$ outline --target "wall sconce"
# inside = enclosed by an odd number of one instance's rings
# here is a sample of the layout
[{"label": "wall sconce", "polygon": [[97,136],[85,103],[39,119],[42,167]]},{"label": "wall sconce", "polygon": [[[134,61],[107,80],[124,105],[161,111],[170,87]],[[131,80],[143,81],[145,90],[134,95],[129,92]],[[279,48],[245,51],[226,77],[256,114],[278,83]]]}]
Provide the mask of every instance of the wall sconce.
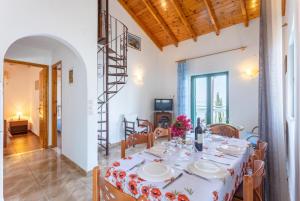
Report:
[{"label": "wall sconce", "polygon": [[247,79],[253,79],[257,77],[259,73],[259,69],[257,68],[245,68],[242,73],[244,78]]},{"label": "wall sconce", "polygon": [[141,67],[139,67],[135,69],[134,78],[134,83],[138,85],[143,85],[144,83],[144,73]]}]

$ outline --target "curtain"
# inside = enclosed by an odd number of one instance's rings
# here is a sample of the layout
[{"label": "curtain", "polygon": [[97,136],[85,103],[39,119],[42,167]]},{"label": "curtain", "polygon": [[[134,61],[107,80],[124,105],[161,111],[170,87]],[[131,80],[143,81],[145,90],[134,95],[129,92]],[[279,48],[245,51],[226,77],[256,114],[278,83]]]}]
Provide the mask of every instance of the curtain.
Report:
[{"label": "curtain", "polygon": [[284,129],[283,96],[283,70],[282,47],[282,28],[281,5],[281,0],[261,0],[260,33],[260,55],[259,94],[259,132],[261,136],[261,139],[268,142],[268,150],[266,162],[266,175],[265,200],[270,201],[289,201],[286,165],[286,159]]},{"label": "curtain", "polygon": [[186,114],[186,110],[187,94],[187,69],[186,61],[180,61],[179,63],[178,61],[177,74],[177,115]]}]

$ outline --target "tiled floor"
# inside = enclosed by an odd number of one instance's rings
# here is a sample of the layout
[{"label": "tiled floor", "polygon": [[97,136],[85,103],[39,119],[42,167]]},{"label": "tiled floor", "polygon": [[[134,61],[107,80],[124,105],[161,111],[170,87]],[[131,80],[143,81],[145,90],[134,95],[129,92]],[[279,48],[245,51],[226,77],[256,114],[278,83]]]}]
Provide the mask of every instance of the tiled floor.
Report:
[{"label": "tiled floor", "polygon": [[[4,156],[4,193],[5,201],[83,201],[88,201],[92,199],[92,180],[91,176],[83,176],[82,173],[69,162],[60,157],[53,149],[49,149],[45,150],[41,149],[27,153],[8,156]],[[111,162],[120,158],[120,146],[112,148],[109,156],[104,156],[104,152],[99,154],[99,162],[104,172],[106,168]],[[132,154],[146,147],[143,145],[138,145],[133,149],[129,150],[127,154]]]},{"label": "tiled floor", "polygon": [[41,148],[40,139],[38,136],[29,131],[27,134],[23,134],[13,135],[12,139],[11,137],[10,140],[10,141],[7,146],[4,150],[4,155],[7,155],[21,153],[30,151],[34,150],[39,149]]}]

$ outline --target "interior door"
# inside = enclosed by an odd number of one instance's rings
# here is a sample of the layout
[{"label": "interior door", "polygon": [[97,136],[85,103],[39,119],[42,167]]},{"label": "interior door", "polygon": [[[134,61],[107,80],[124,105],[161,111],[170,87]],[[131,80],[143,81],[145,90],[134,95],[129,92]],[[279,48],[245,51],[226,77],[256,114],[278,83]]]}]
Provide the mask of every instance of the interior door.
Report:
[{"label": "interior door", "polygon": [[43,148],[47,148],[48,146],[48,109],[47,105],[48,99],[48,70],[49,69],[45,68],[41,70],[39,76],[39,122],[40,134],[40,138],[41,144]]},{"label": "interior door", "polygon": [[52,68],[52,146],[55,147],[57,146],[57,65],[53,65]]}]

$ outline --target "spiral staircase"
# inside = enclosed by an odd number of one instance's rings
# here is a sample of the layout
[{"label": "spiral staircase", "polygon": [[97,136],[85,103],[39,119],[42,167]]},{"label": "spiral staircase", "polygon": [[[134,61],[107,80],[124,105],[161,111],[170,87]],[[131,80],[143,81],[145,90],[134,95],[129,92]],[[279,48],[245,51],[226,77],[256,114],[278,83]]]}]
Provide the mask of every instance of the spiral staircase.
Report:
[{"label": "spiral staircase", "polygon": [[128,74],[127,73],[127,40],[128,28],[120,21],[112,16],[108,12],[108,0],[106,2],[105,10],[101,9],[101,4],[99,5],[98,24],[98,44],[97,61],[98,65],[97,67],[98,87],[98,96],[97,100],[98,106],[97,110],[98,114],[98,143],[101,149],[104,150],[107,156],[109,153],[109,101],[123,88],[127,81]]}]

